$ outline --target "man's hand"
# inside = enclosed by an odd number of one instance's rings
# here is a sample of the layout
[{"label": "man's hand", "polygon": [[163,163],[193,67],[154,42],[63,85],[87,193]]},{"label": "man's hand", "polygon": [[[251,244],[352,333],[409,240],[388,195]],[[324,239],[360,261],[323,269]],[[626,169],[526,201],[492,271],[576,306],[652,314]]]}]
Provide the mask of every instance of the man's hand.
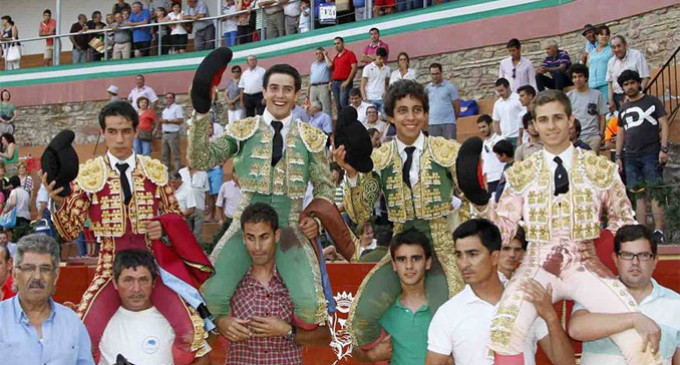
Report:
[{"label": "man's hand", "polygon": [[47,181],[47,173],[42,173],[42,183],[46,188],[48,194],[53,201],[59,206],[63,203],[64,199],[64,198],[58,195],[59,193],[63,191],[63,187],[60,187],[56,189],[54,187],[57,181],[53,181],[49,183]]},{"label": "man's hand", "polygon": [[643,347],[640,350],[644,352],[648,347],[651,347],[651,353],[658,353],[660,344],[661,334],[660,328],[653,320],[641,313],[637,313],[633,323],[635,329],[642,338]]},{"label": "man's hand", "polygon": [[216,324],[221,335],[233,342],[238,342],[248,340],[252,335],[250,331],[246,327],[250,322],[249,320],[245,320],[232,317],[224,317],[219,319]]},{"label": "man's hand", "polygon": [[342,81],[341,88],[343,90],[347,89],[347,88],[349,85],[349,81],[344,81],[343,83]]},{"label": "man's hand", "polygon": [[376,346],[369,350],[366,353],[370,361],[374,362],[385,361],[389,361],[391,358],[392,350],[392,346],[391,335],[388,335],[381,340]]},{"label": "man's hand", "polygon": [[332,154],[335,162],[346,172],[349,178],[354,178],[358,174],[357,170],[347,163],[345,159],[346,155],[345,145],[335,148]]},{"label": "man's hand", "polygon": [[547,71],[545,67],[543,66],[539,66],[537,70],[537,73],[542,74],[543,74]]},{"label": "man's hand", "polygon": [[610,113],[613,113],[616,109],[616,105],[613,99],[610,99],[609,101],[608,108]]},{"label": "man's hand", "polygon": [[552,299],[552,287],[550,283],[545,290],[536,280],[530,278],[521,283],[521,288],[525,293],[524,299],[531,303],[535,306],[538,316],[545,320],[547,322],[552,317],[556,317],[557,315],[554,309]]},{"label": "man's hand", "polygon": [[282,319],[275,317],[263,317],[253,316],[250,321],[250,329],[254,337],[282,337],[287,335],[292,329],[292,325]]},{"label": "man's hand", "polygon": [[666,164],[666,163],[668,160],[668,153],[661,151],[659,153],[659,164],[662,165]]},{"label": "man's hand", "polygon": [[623,162],[621,158],[617,158],[616,162],[618,167],[618,171],[619,173],[623,173],[624,169],[623,164]]},{"label": "man's hand", "polygon": [[146,228],[148,238],[152,240],[156,240],[161,238],[163,234],[163,229],[161,223],[158,221],[151,221],[147,223]]},{"label": "man's hand", "polygon": [[301,219],[299,224],[299,228],[303,235],[311,241],[317,238],[319,231],[319,227],[317,222],[313,218],[309,217],[305,217]]}]

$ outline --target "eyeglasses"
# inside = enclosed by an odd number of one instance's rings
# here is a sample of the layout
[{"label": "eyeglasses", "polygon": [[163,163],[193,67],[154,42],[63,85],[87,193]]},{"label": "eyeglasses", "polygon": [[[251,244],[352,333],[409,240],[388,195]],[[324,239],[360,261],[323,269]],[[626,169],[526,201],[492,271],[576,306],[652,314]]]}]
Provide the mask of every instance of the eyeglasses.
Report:
[{"label": "eyeglasses", "polygon": [[645,252],[635,253],[624,251],[622,251],[618,253],[618,255],[621,259],[628,261],[635,260],[633,259],[638,258],[640,262],[641,261],[648,261],[655,257],[655,254],[650,252]]},{"label": "eyeglasses", "polygon": [[516,67],[513,67],[512,74],[512,78],[515,79],[516,77]]},{"label": "eyeglasses", "polygon": [[39,266],[33,265],[22,265],[17,267],[20,271],[27,274],[31,274],[37,271],[41,276],[45,276],[54,272],[54,268],[50,265],[43,265]]}]

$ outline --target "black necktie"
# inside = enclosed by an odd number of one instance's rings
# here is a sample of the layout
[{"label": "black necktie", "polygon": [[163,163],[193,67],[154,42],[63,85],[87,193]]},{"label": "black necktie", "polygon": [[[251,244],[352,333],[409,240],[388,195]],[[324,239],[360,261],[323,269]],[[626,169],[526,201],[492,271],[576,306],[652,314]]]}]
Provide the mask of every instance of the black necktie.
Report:
[{"label": "black necktie", "polygon": [[127,163],[117,163],[116,166],[120,173],[121,183],[124,196],[124,201],[126,205],[130,202],[132,196],[129,181],[127,177],[126,172],[129,166]]},{"label": "black necktie", "polygon": [[410,188],[411,188],[410,176],[410,170],[412,165],[413,155],[414,150],[415,152],[415,147],[411,146],[405,148],[405,153],[406,151],[407,156],[406,160],[402,168],[402,179],[405,184]]},{"label": "black necktie", "polygon": [[556,196],[560,194],[567,193],[569,190],[569,182],[567,170],[564,166],[560,157],[556,156],[553,160],[557,163],[557,167],[555,171],[554,181],[555,187],[555,191],[554,195]]},{"label": "black necktie", "polygon": [[281,132],[283,127],[283,123],[279,121],[272,121],[270,125],[274,128],[275,132],[273,139],[272,161],[270,165],[275,166],[282,157],[283,151],[283,138]]}]

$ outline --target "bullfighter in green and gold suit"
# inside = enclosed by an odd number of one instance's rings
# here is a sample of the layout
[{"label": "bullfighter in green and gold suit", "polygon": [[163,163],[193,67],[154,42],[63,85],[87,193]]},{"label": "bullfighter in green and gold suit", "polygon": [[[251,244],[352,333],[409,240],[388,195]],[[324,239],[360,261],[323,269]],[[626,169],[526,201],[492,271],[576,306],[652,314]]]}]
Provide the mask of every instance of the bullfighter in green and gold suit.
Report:
[{"label": "bullfighter in green and gold suit", "polygon": [[327,317],[327,304],[323,291],[319,263],[312,244],[305,238],[318,232],[318,223],[312,218],[300,218],[302,203],[310,181],[313,186],[313,196],[333,202],[334,189],[330,176],[329,164],[325,156],[327,137],[322,131],[300,121],[292,119],[291,111],[300,90],[300,77],[295,69],[287,65],[275,65],[269,69],[265,75],[264,93],[267,104],[264,115],[228,123],[223,135],[209,141],[211,126],[210,118],[205,114],[196,114],[190,130],[189,158],[193,167],[200,170],[206,170],[214,166],[223,164],[227,159],[232,158],[243,196],[232,223],[211,254],[216,273],[203,287],[208,308],[216,319],[219,328],[219,319],[231,315],[230,300],[241,279],[250,267],[251,260],[244,246],[239,216],[247,205],[258,202],[269,204],[277,211],[282,234],[280,244],[277,248],[276,263],[277,272],[282,277],[295,305],[295,317],[308,325],[323,325]]},{"label": "bullfighter in green and gold suit", "polygon": [[[344,206],[351,219],[357,223],[366,222],[371,216],[372,209],[381,192],[385,195],[389,220],[394,223],[394,233],[414,227],[426,234],[432,243],[434,250],[432,266],[426,277],[426,288],[429,306],[433,312],[450,297],[462,290],[464,284],[454,260],[451,228],[447,223],[447,216],[455,213],[452,208],[452,198],[456,184],[455,178],[456,159],[459,146],[458,142],[439,137],[427,137],[421,131],[428,119],[428,105],[427,94],[419,83],[404,80],[391,85],[385,100],[385,110],[391,122],[395,124],[397,131],[396,139],[384,144],[372,153],[374,172],[361,175],[346,162],[346,152],[343,146],[334,151],[335,160],[347,171],[348,181],[345,186]],[[380,338],[381,332],[378,320],[399,296],[401,289],[399,280],[389,263],[391,257],[387,254],[365,278],[351,307],[349,316],[350,330],[354,344],[368,348]]]}]

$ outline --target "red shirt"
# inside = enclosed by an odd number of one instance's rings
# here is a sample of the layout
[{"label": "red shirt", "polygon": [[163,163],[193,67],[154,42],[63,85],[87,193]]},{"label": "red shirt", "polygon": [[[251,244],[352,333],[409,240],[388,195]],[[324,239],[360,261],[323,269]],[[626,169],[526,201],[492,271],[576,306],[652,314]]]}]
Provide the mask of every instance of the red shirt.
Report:
[{"label": "red shirt", "polygon": [[[387,63],[389,54],[389,45],[381,40],[379,40],[377,45],[373,46],[371,42],[366,46],[364,50],[364,54],[367,55],[375,56],[378,48],[383,48],[387,51],[388,55],[388,56],[384,58],[383,62]],[[369,62],[365,64],[369,64],[372,62]]]},{"label": "red shirt", "polygon": [[357,64],[357,59],[355,55],[351,50],[345,49],[342,53],[338,53],[333,60],[333,68],[332,79],[335,81],[344,81],[350,76],[352,64]]},{"label": "red shirt", "polygon": [[[237,318],[244,319],[249,319],[254,316],[269,317],[277,317],[293,324],[294,306],[288,291],[279,275],[275,271],[266,288],[248,271],[239,284],[231,300],[232,315]],[[245,341],[231,343],[227,351],[227,365],[259,365],[302,364],[302,349],[301,345],[284,337],[276,337],[260,338],[252,337]]]},{"label": "red shirt", "polygon": [[[40,28],[40,30],[44,33],[51,33],[51,31],[56,29],[56,20],[52,18],[51,18],[46,25],[43,20],[39,22]],[[50,38],[46,39],[46,45],[53,45],[54,43],[54,38]]]},{"label": "red shirt", "polygon": [[156,117],[155,113],[152,109],[147,109],[144,113],[139,116],[139,127],[138,125],[139,130],[144,131],[152,131],[153,122],[155,121]]},{"label": "red shirt", "polygon": [[5,284],[5,285],[2,286],[1,290],[3,295],[1,299],[0,300],[6,300],[11,298],[15,296],[16,294],[12,289],[13,279],[11,275],[9,275]]}]

